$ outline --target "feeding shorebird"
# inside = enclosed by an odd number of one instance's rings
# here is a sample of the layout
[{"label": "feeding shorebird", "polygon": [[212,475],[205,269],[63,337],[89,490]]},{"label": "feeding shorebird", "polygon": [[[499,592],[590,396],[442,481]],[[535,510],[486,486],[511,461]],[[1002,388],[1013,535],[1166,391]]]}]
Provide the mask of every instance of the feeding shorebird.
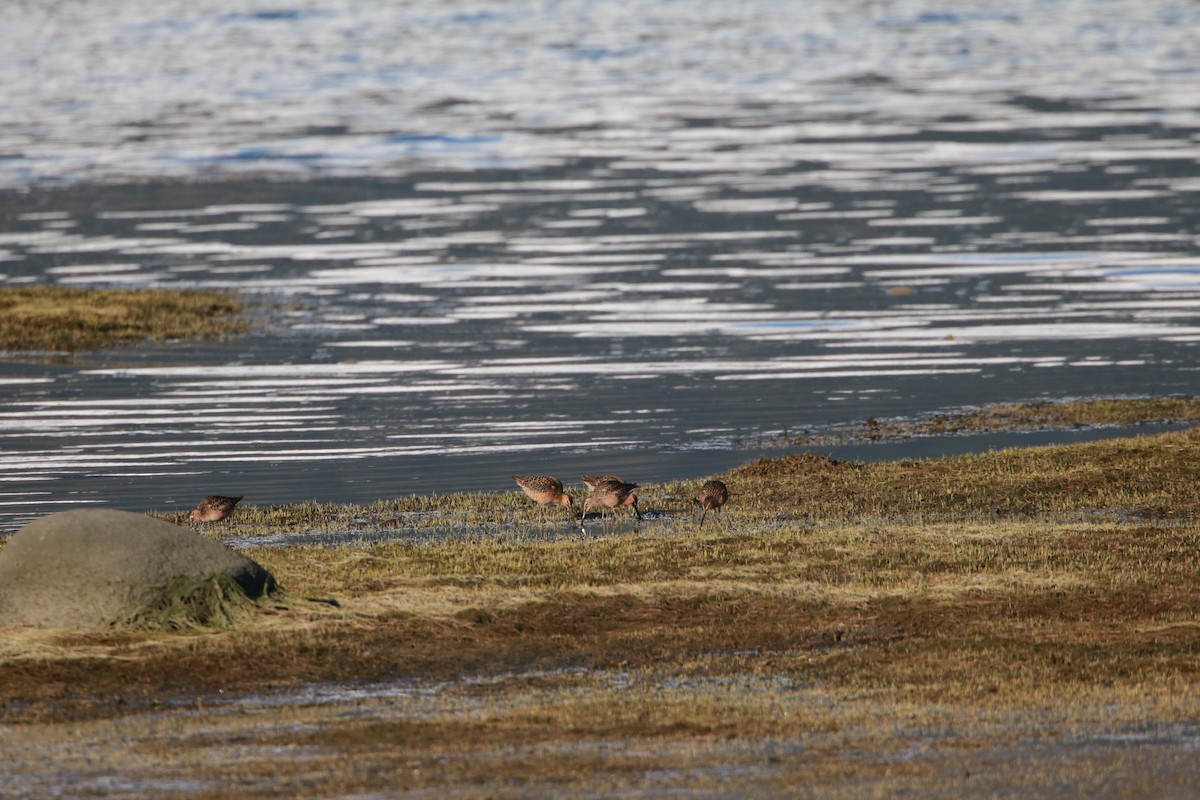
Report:
[{"label": "feeding shorebird", "polygon": [[[611,481],[622,484],[626,483],[620,477],[613,475],[588,476],[586,475],[581,477],[582,482],[587,486],[589,490],[594,490],[597,484],[607,481]],[[636,511],[638,497],[635,492],[631,491],[625,497],[623,504],[633,506]],[[636,488],[637,484],[626,484]]]},{"label": "feeding shorebird", "polygon": [[557,504],[573,510],[573,500],[564,490],[561,481],[551,476],[539,475],[537,476],[512,476],[524,493],[541,505],[550,504]]},{"label": "feeding shorebird", "polygon": [[700,524],[702,525],[706,515],[709,510],[717,511],[728,501],[729,497],[728,489],[722,481],[713,479],[706,482],[697,493],[695,501],[703,508]]},{"label": "feeding shorebird", "polygon": [[242,497],[214,496],[205,497],[190,514],[190,519],[194,522],[215,522],[223,520],[230,515]]},{"label": "feeding shorebird", "polygon": [[624,483],[624,482],[620,477],[613,475],[594,475],[590,476],[586,475],[581,477],[582,482],[590,489],[588,490],[594,489],[596,484],[605,481],[614,481]]},{"label": "feeding shorebird", "polygon": [[637,499],[634,491],[638,485],[631,483],[627,483],[609,476],[603,476],[594,483],[588,483],[592,491],[584,500],[581,519],[592,509],[599,509],[602,516],[604,509],[615,509],[623,504],[632,506],[636,519],[641,520],[640,512],[637,506]]}]

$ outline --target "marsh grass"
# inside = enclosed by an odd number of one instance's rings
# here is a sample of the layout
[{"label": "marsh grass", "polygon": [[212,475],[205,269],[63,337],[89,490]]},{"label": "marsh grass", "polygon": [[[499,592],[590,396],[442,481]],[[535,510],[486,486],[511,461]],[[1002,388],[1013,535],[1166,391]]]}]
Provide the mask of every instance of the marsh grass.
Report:
[{"label": "marsh grass", "polygon": [[[655,780],[716,793],[753,786],[765,796],[818,780],[830,796],[964,796],[963,769],[996,792],[1011,788],[1013,760],[1030,786],[1126,786],[1129,797],[1151,785],[1161,797],[1200,778],[1188,745],[1200,714],[1200,539],[1195,502],[1200,443],[1195,430],[1079,445],[1006,450],[947,459],[864,465],[805,455],[751,463],[724,476],[733,498],[720,517],[699,527],[690,499],[700,482],[643,487],[641,505],[658,516],[634,528],[598,526],[589,535],[547,521],[520,493],[421,496],[357,506],[240,507],[229,520],[203,529],[214,538],[238,537],[246,554],[268,567],[292,599],[230,629],[192,628],[184,634],[9,631],[0,650],[0,715],[37,733],[19,745],[67,759],[76,737],[56,736],[53,721],[66,720],[121,762],[213,787],[188,796],[219,796],[234,779],[243,795],[372,793],[403,788],[481,796],[558,793],[637,794],[655,790]],[[157,709],[164,699],[264,692],[286,702],[290,687],[348,687],[343,700],[275,705],[244,715],[196,709],[163,728],[137,724],[137,709]],[[253,545],[270,532],[391,526],[446,534],[388,539],[351,547]],[[117,716],[138,746],[128,752],[101,743],[105,720]],[[1133,751],[1104,744],[1147,732],[1162,745]],[[233,741],[258,747],[241,759]],[[382,686],[364,699],[349,688]],[[338,606],[301,598],[337,598]]]},{"label": "marsh grass", "polygon": [[950,458],[868,464],[835,461],[815,455],[797,455],[753,462],[729,474],[730,489],[745,501],[748,496],[757,514],[786,513],[814,519],[845,519],[877,516],[914,515],[924,517],[975,515],[1017,517],[1095,514],[1153,518],[1190,517],[1196,514],[1198,496],[1192,489],[1200,475],[1200,466],[1194,461],[1199,436],[1195,429],[1183,432],[1103,441],[1089,444],[1007,449]]},{"label": "marsh grass", "polygon": [[[842,461],[808,453],[753,461],[722,476],[733,494],[729,505],[707,523],[706,529],[724,530],[755,525],[816,525],[840,522],[1036,519],[1192,519],[1200,512],[1200,459],[1200,429],[1071,445],[1005,449],[948,458],[872,463]],[[458,539],[476,537],[577,538],[578,527],[566,510],[535,507],[519,492],[411,495],[364,504],[323,504],[314,502],[272,507],[240,506],[228,522],[199,529],[210,536],[252,538],[288,532],[296,534],[361,530],[440,534]],[[694,532],[699,516],[693,498],[700,482],[676,482],[639,487],[639,497],[651,520],[643,527],[665,533]],[[637,529],[626,518],[615,523],[591,518],[586,527],[597,536],[611,530]],[[156,515],[174,523],[188,525],[186,511]],[[578,498],[583,490],[568,486]]]},{"label": "marsh grass", "polygon": [[752,438],[745,442],[746,446],[779,448],[824,446],[861,442],[897,441],[916,437],[1003,432],[1021,432],[1108,427],[1131,427],[1147,424],[1179,424],[1200,421],[1200,399],[1188,396],[1152,398],[1097,398],[1000,404],[936,412],[915,417],[886,418],[839,424],[824,428],[795,430],[786,428],[777,433]]},{"label": "marsh grass", "polygon": [[1054,402],[1050,401],[994,405],[953,414],[940,413],[921,425],[921,432],[929,434],[1006,430],[1032,430],[1055,427],[1128,426],[1152,422],[1192,422],[1200,419],[1200,399],[1183,396],[1159,398],[1096,398]]},{"label": "marsh grass", "polygon": [[242,303],[228,293],[199,290],[137,289],[90,289],[40,285],[0,286],[0,351],[78,351],[140,341],[148,338],[161,340],[170,339],[212,338],[245,331],[249,325],[240,316],[243,309]]}]

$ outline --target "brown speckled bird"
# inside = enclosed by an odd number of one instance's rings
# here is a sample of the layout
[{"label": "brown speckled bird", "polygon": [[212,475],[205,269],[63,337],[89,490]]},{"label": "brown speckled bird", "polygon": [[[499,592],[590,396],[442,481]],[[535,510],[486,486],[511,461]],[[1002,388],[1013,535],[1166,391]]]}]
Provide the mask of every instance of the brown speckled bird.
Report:
[{"label": "brown speckled bird", "polygon": [[190,517],[193,522],[215,522],[223,520],[231,514],[242,497],[209,496],[200,501],[196,509],[191,512]]},{"label": "brown speckled bird", "polygon": [[599,509],[602,515],[604,509],[615,509],[623,504],[632,506],[636,519],[641,519],[636,496],[633,490],[637,488],[637,484],[623,482],[619,480],[606,478],[591,485],[591,494],[583,500],[583,515],[594,509]]},{"label": "brown speckled bird", "polygon": [[605,481],[614,481],[622,483],[624,482],[620,477],[613,475],[586,475],[581,477],[582,482],[590,489],[588,490],[594,489],[596,484]]},{"label": "brown speckled bird", "polygon": [[[612,481],[617,483],[626,484],[620,477],[613,475],[586,476],[586,475],[581,477],[582,482],[591,490],[594,490],[597,484],[607,481]],[[631,491],[625,496],[624,505],[632,506],[636,509],[638,497],[635,492]],[[631,486],[638,486],[635,484],[627,484]]]},{"label": "brown speckled bird", "polygon": [[722,481],[713,479],[706,482],[696,495],[696,502],[703,508],[700,524],[702,525],[706,515],[709,510],[717,511],[728,501],[729,497],[728,489]]},{"label": "brown speckled bird", "polygon": [[512,476],[524,493],[539,504],[556,504],[561,505],[569,509],[573,509],[573,502],[571,497],[564,491],[562,483],[556,477],[541,475],[535,476]]}]

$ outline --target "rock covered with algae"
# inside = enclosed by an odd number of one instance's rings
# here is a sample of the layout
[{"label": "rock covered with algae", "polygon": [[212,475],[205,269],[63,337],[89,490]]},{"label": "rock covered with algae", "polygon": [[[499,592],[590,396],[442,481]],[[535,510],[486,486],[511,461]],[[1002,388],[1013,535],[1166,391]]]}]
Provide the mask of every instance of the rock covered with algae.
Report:
[{"label": "rock covered with algae", "polygon": [[233,624],[255,605],[253,601],[277,590],[275,580],[261,565],[218,542],[206,539],[191,530],[139,514],[108,509],[88,509],[55,513],[31,522],[15,534],[0,552],[0,626],[25,626],[91,629],[121,626],[166,630],[202,626],[224,627]]}]

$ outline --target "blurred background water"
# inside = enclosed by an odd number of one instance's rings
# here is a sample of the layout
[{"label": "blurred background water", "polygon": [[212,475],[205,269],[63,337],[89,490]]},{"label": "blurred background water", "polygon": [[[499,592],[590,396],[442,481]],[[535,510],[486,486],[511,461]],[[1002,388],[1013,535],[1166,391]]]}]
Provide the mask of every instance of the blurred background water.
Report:
[{"label": "blurred background water", "polygon": [[744,444],[781,431],[989,402],[1100,395],[1194,393],[1200,328],[1200,5],[1139,0],[708,2],[254,2],[226,0],[87,0],[0,5],[0,284],[226,288],[259,303],[257,332],[222,343],[154,343],[64,358],[5,353],[0,368],[0,531],[34,516],[84,503],[159,510],[189,507],[207,493],[244,494],[248,503],[368,500],[436,489],[512,490],[509,474],[616,472],[633,481],[701,477],[753,457]]}]

